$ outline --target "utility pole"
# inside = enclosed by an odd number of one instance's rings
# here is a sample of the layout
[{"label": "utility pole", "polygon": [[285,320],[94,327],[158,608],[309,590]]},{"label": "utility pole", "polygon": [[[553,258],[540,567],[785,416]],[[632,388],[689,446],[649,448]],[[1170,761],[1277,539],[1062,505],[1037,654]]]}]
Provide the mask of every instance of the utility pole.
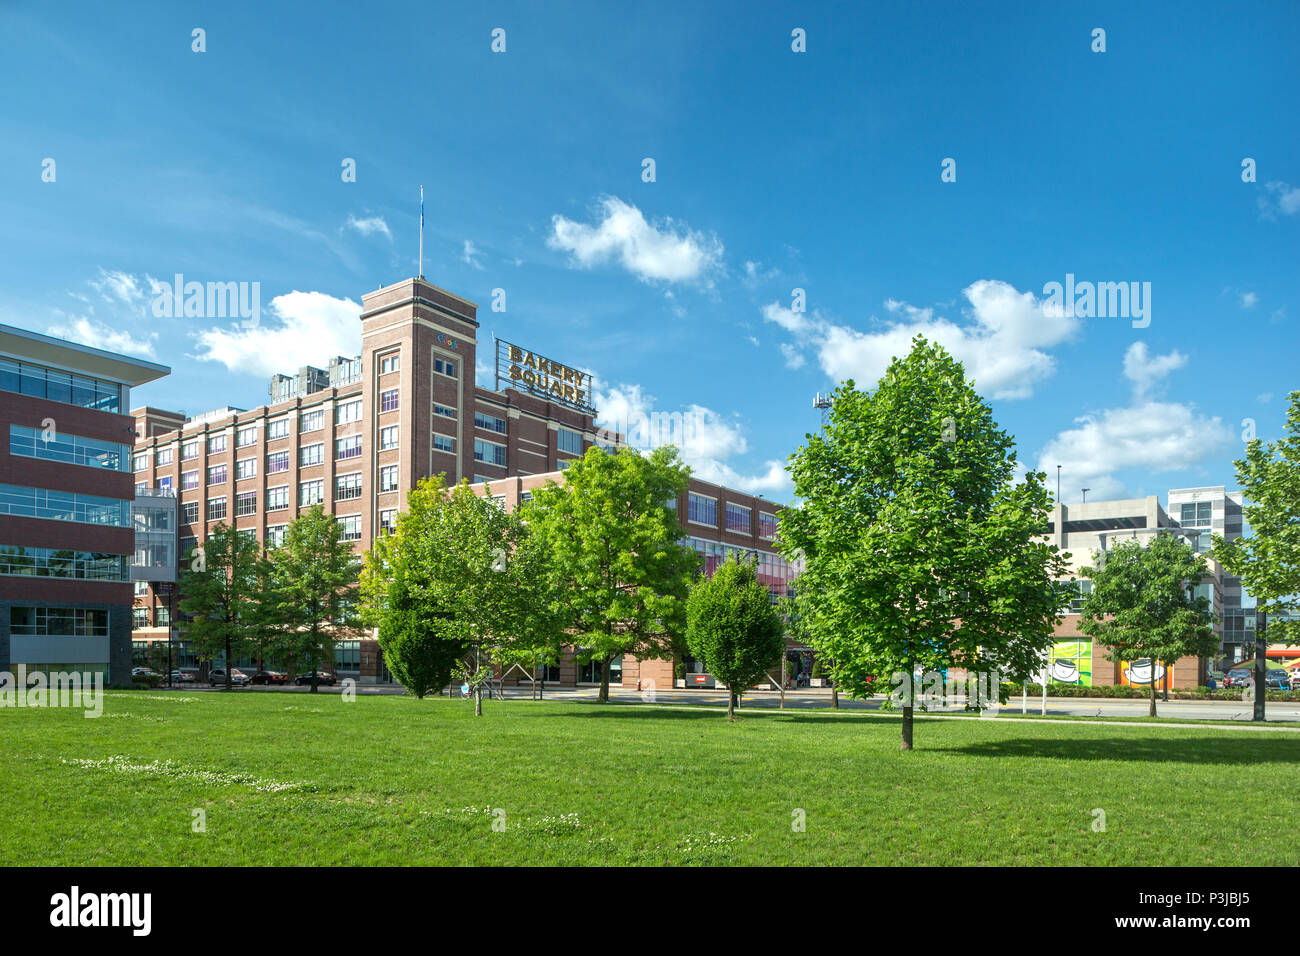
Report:
[{"label": "utility pole", "polygon": [[1056,503],[1060,504],[1061,496],[1061,470],[1062,466],[1058,464],[1056,467],[1057,473],[1057,482]]}]

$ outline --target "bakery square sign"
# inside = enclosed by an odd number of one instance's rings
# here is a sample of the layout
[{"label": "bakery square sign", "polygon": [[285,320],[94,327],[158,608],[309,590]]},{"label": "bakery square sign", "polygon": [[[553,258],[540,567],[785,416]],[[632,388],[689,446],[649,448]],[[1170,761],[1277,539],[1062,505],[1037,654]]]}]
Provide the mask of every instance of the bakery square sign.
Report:
[{"label": "bakery square sign", "polygon": [[501,390],[503,385],[563,404],[570,408],[594,415],[595,409],[591,402],[592,376],[588,373],[563,364],[511,343],[497,339],[496,371],[497,390]]}]

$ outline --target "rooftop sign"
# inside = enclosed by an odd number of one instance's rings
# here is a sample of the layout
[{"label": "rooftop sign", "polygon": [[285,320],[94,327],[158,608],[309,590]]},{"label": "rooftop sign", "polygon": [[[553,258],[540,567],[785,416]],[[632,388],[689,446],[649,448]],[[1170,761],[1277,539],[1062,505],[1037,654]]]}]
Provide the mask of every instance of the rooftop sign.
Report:
[{"label": "rooftop sign", "polygon": [[591,403],[592,377],[589,373],[567,366],[500,339],[496,339],[496,389],[511,388],[558,403],[584,413],[594,415],[596,410]]}]

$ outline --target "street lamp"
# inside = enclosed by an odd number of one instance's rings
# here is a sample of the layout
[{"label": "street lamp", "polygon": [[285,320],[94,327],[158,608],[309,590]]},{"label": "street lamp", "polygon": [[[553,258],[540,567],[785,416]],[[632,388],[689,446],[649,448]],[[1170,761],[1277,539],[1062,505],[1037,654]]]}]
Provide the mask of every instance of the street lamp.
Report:
[{"label": "street lamp", "polygon": [[1082,503],[1086,503],[1086,495],[1090,488],[1082,488]]}]

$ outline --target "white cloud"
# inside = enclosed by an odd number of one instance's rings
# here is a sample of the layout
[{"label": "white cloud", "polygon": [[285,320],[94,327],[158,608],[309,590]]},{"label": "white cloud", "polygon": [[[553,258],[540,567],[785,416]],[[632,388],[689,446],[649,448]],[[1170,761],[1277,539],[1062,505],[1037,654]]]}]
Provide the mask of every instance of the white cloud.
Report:
[{"label": "white cloud", "polygon": [[1272,219],[1279,213],[1286,215],[1293,215],[1300,212],[1300,187],[1294,187],[1283,181],[1273,181],[1266,184],[1264,191],[1258,196],[1258,202],[1261,212],[1265,218]]},{"label": "white cloud", "polygon": [[117,270],[109,271],[100,267],[98,280],[90,280],[89,284],[108,302],[118,302],[128,305],[137,305],[146,300],[146,283],[151,289],[154,280],[146,276],[142,281],[131,275]]},{"label": "white cloud", "polygon": [[335,355],[354,356],[360,352],[360,305],[349,299],[339,299],[323,293],[294,291],[271,299],[268,310],[273,317],[250,329],[239,327],[206,329],[195,333],[199,359],[220,362],[230,371],[245,374],[268,375],[278,372],[292,373],[305,364],[319,366]]},{"label": "white cloud", "polygon": [[70,324],[47,327],[47,334],[104,350],[143,357],[153,357],[155,353],[155,341],[158,333],[150,333],[144,339],[136,338],[124,330],[116,329],[97,321],[84,317],[71,317]]},{"label": "white cloud", "polygon": [[384,218],[380,216],[376,216],[365,218],[358,218],[350,213],[346,226],[365,236],[380,234],[392,241],[392,234]]},{"label": "white cloud", "polygon": [[793,370],[798,369],[803,367],[805,363],[805,357],[797,348],[789,343],[781,343],[779,347],[787,367]]},{"label": "white cloud", "polygon": [[664,445],[674,445],[697,477],[751,493],[789,492],[791,484],[782,462],[764,461],[759,474],[745,475],[727,461],[748,451],[748,442],[740,426],[705,406],[690,404],[679,411],[667,412],[656,409],[654,398],[646,394],[638,384],[627,384],[596,391],[595,402],[599,410],[597,426],[622,433],[629,444],[643,452]]},{"label": "white cloud", "polygon": [[1143,397],[1173,371],[1184,367],[1187,363],[1187,356],[1175,350],[1164,355],[1151,356],[1145,343],[1139,341],[1132,344],[1126,352],[1124,359],[1124,374],[1133,384],[1135,397]]},{"label": "white cloud", "polygon": [[1144,401],[1126,407],[1109,409],[1074,420],[1077,427],[1063,431],[1045,446],[1039,458],[1038,470],[1049,473],[1048,486],[1053,487],[1056,464],[1062,466],[1063,499],[1077,502],[1079,489],[1088,486],[1091,499],[1100,500],[1125,494],[1125,484],[1115,473],[1128,468],[1154,473],[1189,469],[1218,456],[1235,441],[1235,432],[1218,417],[1200,416],[1192,406],[1176,403]]},{"label": "white cloud", "polygon": [[[1054,374],[1057,361],[1045,350],[1071,339],[1082,325],[1079,319],[1050,311],[1030,292],[1021,293],[1006,282],[980,279],[962,291],[970,305],[965,324],[936,315],[932,309],[915,307],[896,299],[885,300],[890,319],[880,322],[878,330],[867,332],[823,319],[816,311],[810,316],[773,303],[762,308],[764,318],[781,326],[795,337],[794,347],[815,349],[821,369],[836,381],[852,378],[861,386],[872,387],[883,375],[892,358],[909,353],[913,336],[920,334],[946,348],[963,366],[977,388],[995,398],[1026,398],[1033,394],[1034,386]],[[783,348],[788,366],[791,355]]]},{"label": "white cloud", "polygon": [[1264,392],[1257,395],[1257,400],[1262,404],[1268,404],[1273,398],[1275,393],[1269,392]]},{"label": "white cloud", "polygon": [[484,267],[477,257],[481,254],[471,239],[465,239],[463,245],[462,261],[481,271]]},{"label": "white cloud", "polygon": [[1250,292],[1240,293],[1239,298],[1241,308],[1248,310],[1253,308],[1258,303],[1258,296],[1255,292],[1251,291]]},{"label": "white cloud", "polygon": [[606,197],[600,203],[600,220],[594,224],[578,223],[558,214],[552,217],[552,233],[547,242],[548,246],[569,253],[574,264],[585,269],[614,260],[643,281],[695,282],[708,280],[721,264],[723,246],[717,237],[676,225],[670,218],[656,225],[649,223],[638,208],[615,197]]}]

